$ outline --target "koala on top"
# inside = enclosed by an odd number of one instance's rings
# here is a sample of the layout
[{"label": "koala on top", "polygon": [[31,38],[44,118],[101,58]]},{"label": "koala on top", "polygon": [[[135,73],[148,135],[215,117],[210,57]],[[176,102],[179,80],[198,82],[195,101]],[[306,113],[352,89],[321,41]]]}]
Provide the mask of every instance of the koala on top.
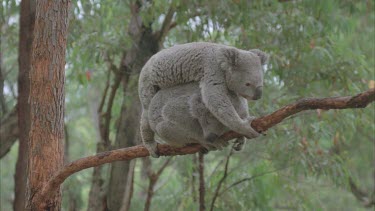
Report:
[{"label": "koala on top", "polygon": [[249,138],[257,137],[260,134],[252,128],[247,120],[241,119],[231,102],[228,96],[229,91],[242,89],[241,96],[250,100],[256,100],[260,98],[262,93],[263,79],[262,65],[267,61],[267,55],[263,52],[256,49],[248,51],[220,44],[199,42],[173,46],[173,47],[163,50],[151,57],[142,69],[139,80],[139,95],[143,110],[141,117],[140,129],[143,142],[145,146],[153,157],[158,157],[154,133],[150,127],[148,119],[148,113],[150,102],[158,91],[162,89],[192,82],[198,82],[203,102],[207,109],[224,125],[234,131],[244,135]]},{"label": "koala on top", "polygon": [[[226,141],[219,138],[230,129],[224,125],[207,109],[202,100],[202,97],[198,82],[187,84],[160,90],[151,101],[148,112],[148,118],[151,129],[162,138],[163,141],[172,146],[180,147],[190,143],[199,143],[208,150],[220,150],[230,144]],[[228,92],[228,98],[236,111],[242,120],[247,121],[251,118],[248,111],[248,103],[246,99],[238,95],[243,90],[234,90]],[[235,141],[234,149],[238,151],[242,149],[245,141],[245,137],[241,137]]]}]

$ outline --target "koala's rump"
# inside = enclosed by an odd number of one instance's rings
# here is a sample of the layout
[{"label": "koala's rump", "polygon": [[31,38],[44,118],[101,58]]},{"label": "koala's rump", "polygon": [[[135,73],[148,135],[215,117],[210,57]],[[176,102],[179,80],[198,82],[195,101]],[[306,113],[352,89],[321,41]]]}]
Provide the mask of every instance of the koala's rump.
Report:
[{"label": "koala's rump", "polygon": [[[204,136],[201,128],[197,119],[193,118],[190,112],[189,100],[194,92],[199,92],[199,87],[196,85],[189,84],[187,85],[161,90],[154,96],[150,104],[149,111],[149,123],[152,130],[157,134],[166,142],[171,145],[178,145],[196,142]],[[174,136],[162,136],[167,132],[169,134],[174,134]]]}]

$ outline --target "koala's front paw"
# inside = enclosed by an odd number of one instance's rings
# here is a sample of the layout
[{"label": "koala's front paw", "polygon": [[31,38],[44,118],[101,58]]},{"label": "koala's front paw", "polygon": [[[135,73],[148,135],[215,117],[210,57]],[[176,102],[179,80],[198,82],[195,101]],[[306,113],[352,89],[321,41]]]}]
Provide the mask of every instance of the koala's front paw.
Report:
[{"label": "koala's front paw", "polygon": [[157,144],[156,142],[153,142],[149,143],[145,143],[144,145],[148,151],[151,157],[152,156],[154,158],[158,158],[161,156],[158,153]]},{"label": "koala's front paw", "polygon": [[261,136],[261,134],[257,132],[254,128],[251,127],[251,122],[256,118],[252,117],[250,117],[242,123],[243,127],[243,131],[244,130],[241,134],[245,135],[246,137],[246,138],[250,139],[258,137],[260,134]]}]

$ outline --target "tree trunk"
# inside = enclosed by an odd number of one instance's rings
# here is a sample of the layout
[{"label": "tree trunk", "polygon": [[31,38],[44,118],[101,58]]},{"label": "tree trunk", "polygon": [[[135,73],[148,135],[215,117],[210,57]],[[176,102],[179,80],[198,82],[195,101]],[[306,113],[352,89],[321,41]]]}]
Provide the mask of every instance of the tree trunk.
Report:
[{"label": "tree trunk", "polygon": [[18,155],[14,180],[15,178],[15,198],[13,204],[14,211],[22,211],[25,209],[26,197],[26,175],[28,155],[28,146],[29,140],[28,133],[30,129],[30,116],[29,97],[30,87],[29,74],[31,70],[31,56],[32,34],[34,29],[35,11],[35,0],[22,0],[20,11],[20,24],[19,47],[19,55],[18,60],[19,64],[18,87],[18,103],[17,107],[18,113],[18,127],[20,132],[19,135],[19,140]]},{"label": "tree trunk", "polygon": [[[151,25],[145,26],[142,21],[139,11],[140,5],[135,4],[131,6],[134,12],[129,27],[129,33],[134,42],[133,47],[126,52],[126,56],[121,63],[120,72],[124,74],[123,81],[123,94],[127,96],[123,99],[131,98],[131,104],[127,103],[125,99],[122,104],[121,113],[115,141],[115,148],[120,148],[133,146],[140,137],[139,132],[140,107],[141,107],[137,91],[137,86],[132,83],[138,79],[138,74],[143,66],[149,58],[159,50],[158,42],[153,34]],[[121,201],[123,200],[129,173],[129,161],[123,161],[121,162],[116,162],[111,165],[111,171],[107,196],[107,202],[109,210],[119,210],[121,207]],[[131,78],[128,73],[133,73]]]},{"label": "tree trunk", "polygon": [[65,65],[65,58],[66,40],[68,27],[69,1],[50,0],[40,0],[35,2],[35,24],[33,32],[31,55],[31,67],[28,76],[30,80],[29,105],[29,131],[23,131],[21,132],[27,134],[29,142],[28,152],[27,189],[27,203],[26,208],[32,210],[61,210],[61,193],[60,189],[53,193],[47,198],[43,199],[43,203],[36,204],[40,200],[34,198],[35,194],[42,190],[43,185],[63,166],[64,150],[63,144],[64,136],[64,101],[65,95],[64,91],[65,75],[64,71]]},{"label": "tree trunk", "polygon": [[[135,145],[136,142],[139,138],[139,134],[137,129],[139,126],[139,102],[137,95],[134,95],[134,90],[131,95],[132,100],[132,104],[129,108],[125,108],[127,103],[123,102],[122,104],[121,113],[119,120],[119,125],[117,131],[115,144],[115,148],[124,148]],[[108,190],[107,198],[107,202],[109,210],[120,210],[122,205],[120,202],[123,200],[129,174],[130,161],[119,161],[111,164],[111,171]]]}]

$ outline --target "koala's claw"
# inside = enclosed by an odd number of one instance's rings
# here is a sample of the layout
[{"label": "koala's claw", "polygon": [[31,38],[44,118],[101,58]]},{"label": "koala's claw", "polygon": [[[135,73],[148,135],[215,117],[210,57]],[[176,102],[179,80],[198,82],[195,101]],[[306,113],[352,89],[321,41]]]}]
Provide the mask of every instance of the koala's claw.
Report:
[{"label": "koala's claw", "polygon": [[205,154],[206,154],[210,151],[206,148],[202,148],[200,151],[200,153]]},{"label": "koala's claw", "polygon": [[236,140],[233,145],[232,147],[235,151],[239,151],[243,150],[245,142],[245,137],[240,138],[236,139]]},{"label": "koala's claw", "polygon": [[151,157],[155,158],[159,158],[161,156],[158,154],[157,143],[155,142],[151,143],[144,144],[144,145],[148,151]]}]

